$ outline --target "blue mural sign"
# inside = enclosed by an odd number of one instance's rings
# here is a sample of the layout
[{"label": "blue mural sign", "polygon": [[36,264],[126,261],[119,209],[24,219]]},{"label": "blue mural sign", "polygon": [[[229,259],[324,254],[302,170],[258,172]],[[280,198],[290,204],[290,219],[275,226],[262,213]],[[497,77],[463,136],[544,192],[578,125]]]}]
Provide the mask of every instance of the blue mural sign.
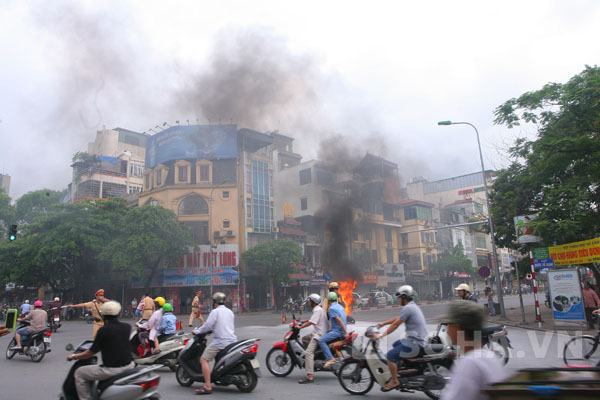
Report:
[{"label": "blue mural sign", "polygon": [[236,125],[193,125],[191,126],[174,126],[164,130],[149,138],[146,144],[146,153],[145,168],[152,168],[161,163],[172,160],[185,159],[237,158],[237,132]]},{"label": "blue mural sign", "polygon": [[[211,267],[204,267],[200,268],[168,268],[163,270],[156,274],[149,287],[175,287],[198,286],[210,286]],[[224,285],[235,285],[238,278],[238,273],[236,267],[213,267],[212,278],[213,286]],[[131,283],[133,288],[140,288],[144,287],[145,278],[133,277]]]}]

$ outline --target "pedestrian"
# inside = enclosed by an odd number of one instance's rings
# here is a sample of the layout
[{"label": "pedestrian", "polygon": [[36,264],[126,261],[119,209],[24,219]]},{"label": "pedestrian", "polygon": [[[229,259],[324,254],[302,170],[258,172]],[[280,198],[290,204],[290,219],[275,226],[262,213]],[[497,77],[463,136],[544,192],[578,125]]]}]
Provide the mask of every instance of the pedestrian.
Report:
[{"label": "pedestrian", "polygon": [[89,302],[72,305],[69,307],[78,308],[82,308],[91,309],[92,315],[94,319],[93,328],[93,335],[92,340],[95,340],[96,335],[98,331],[104,324],[104,320],[100,310],[103,304],[110,301],[104,297],[104,289],[98,289],[95,294],[95,299]]},{"label": "pedestrian", "polygon": [[191,306],[191,311],[189,321],[189,327],[192,327],[195,318],[198,318],[202,324],[204,324],[204,320],[201,314],[200,305],[200,297],[202,293],[202,291],[201,290],[197,290],[195,296],[192,301]]},{"label": "pedestrian", "polygon": [[305,361],[306,376],[298,381],[302,384],[314,383],[314,353],[317,347],[320,338],[327,333],[328,327],[328,321],[326,312],[318,305],[321,301],[320,295],[314,293],[309,295],[307,300],[312,309],[312,315],[310,319],[305,321],[297,328],[300,330],[311,325],[314,325],[312,335],[308,335],[308,342],[305,347],[306,348]]},{"label": "pedestrian", "polygon": [[509,377],[510,373],[505,366],[502,359],[494,352],[486,348],[482,348],[481,339],[481,331],[483,326],[484,316],[483,311],[476,303],[468,301],[459,301],[451,304],[448,310],[444,323],[448,324],[447,333],[453,344],[462,350],[464,356],[456,360],[450,372],[449,383],[443,395],[441,400],[477,400],[490,399],[482,391],[487,386],[494,382],[501,381]]},{"label": "pedestrian", "polygon": [[491,316],[496,316],[495,308],[493,298],[493,292],[491,288],[492,287],[486,287],[485,292],[487,299],[488,309],[490,317]]},{"label": "pedestrian", "polygon": [[146,296],[143,295],[140,299],[140,300],[135,310],[135,314],[136,318],[141,318],[142,314],[143,304],[144,306],[144,300]]},{"label": "pedestrian", "polygon": [[142,309],[142,319],[149,320],[153,314],[155,310],[154,300],[150,297],[149,293],[146,293],[145,296]]},{"label": "pedestrian", "polygon": [[131,311],[132,315],[134,315],[136,311],[138,304],[137,299],[138,298],[134,297],[131,302]]},{"label": "pedestrian", "polygon": [[597,294],[592,288],[590,282],[586,280],[584,283],[584,288],[582,294],[586,318],[589,329],[594,329],[594,322],[593,311],[600,307],[600,299]]}]

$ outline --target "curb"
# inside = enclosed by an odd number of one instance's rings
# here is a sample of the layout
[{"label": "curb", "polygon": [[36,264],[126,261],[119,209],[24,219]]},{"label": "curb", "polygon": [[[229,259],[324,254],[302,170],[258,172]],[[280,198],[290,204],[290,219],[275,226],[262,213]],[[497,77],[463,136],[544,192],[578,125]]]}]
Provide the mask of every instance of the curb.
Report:
[{"label": "curb", "polygon": [[[517,323],[511,323],[505,322],[501,319],[497,320],[491,320],[487,319],[484,321],[492,323],[501,324],[510,327],[541,332],[549,332],[557,334],[572,331],[574,330],[556,330],[555,328],[549,329],[540,328],[532,326],[526,325],[521,325]],[[531,323],[533,324],[537,324],[537,320]],[[586,331],[580,330],[581,333]]]}]

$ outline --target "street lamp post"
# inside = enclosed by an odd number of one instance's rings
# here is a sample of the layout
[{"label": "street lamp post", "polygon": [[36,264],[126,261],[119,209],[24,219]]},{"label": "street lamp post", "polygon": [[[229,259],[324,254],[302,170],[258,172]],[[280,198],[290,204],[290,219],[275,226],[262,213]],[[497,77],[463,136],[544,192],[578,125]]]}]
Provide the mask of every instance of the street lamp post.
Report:
[{"label": "street lamp post", "polygon": [[456,125],[461,124],[470,126],[475,130],[480,158],[483,179],[485,190],[486,203],[488,211],[488,221],[490,230],[492,245],[492,251],[494,268],[496,276],[498,296],[501,312],[501,318],[505,319],[506,317],[502,289],[502,281],[498,264],[497,251],[495,241],[494,229],[489,199],[489,191],[485,174],[485,170],[479,135],[477,128],[472,124],[468,122],[439,121],[437,125]]}]

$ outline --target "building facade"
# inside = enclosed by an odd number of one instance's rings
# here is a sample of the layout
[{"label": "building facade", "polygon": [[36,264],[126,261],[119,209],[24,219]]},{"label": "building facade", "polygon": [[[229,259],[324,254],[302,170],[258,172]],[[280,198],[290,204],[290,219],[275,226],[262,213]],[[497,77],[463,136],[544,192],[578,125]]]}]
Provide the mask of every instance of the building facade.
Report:
[{"label": "building facade", "polygon": [[6,195],[10,195],[10,179],[11,179],[10,175],[0,174],[0,187]]}]

